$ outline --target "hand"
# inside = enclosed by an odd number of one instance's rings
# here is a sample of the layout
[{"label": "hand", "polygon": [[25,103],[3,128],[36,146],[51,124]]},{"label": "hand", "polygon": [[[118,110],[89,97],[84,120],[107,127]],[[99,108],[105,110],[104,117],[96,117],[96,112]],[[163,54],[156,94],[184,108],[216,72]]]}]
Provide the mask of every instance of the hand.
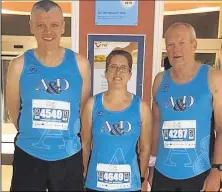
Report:
[{"label": "hand", "polygon": [[216,168],[212,168],[209,175],[207,177],[204,182],[204,183],[203,187],[201,191],[211,191],[209,192],[215,191],[219,191],[220,187],[220,173]]},{"label": "hand", "polygon": [[154,172],[154,167],[149,167],[148,180],[148,181],[150,185],[151,188],[152,185],[153,178]]}]

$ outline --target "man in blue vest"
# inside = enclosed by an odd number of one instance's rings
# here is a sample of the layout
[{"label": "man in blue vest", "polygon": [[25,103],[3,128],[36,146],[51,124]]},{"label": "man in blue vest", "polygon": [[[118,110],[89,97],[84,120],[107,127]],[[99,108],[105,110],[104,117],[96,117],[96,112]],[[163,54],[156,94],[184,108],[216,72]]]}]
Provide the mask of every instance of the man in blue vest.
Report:
[{"label": "man in blue vest", "polygon": [[11,185],[11,191],[81,191],[84,189],[83,182],[83,170],[81,146],[79,133],[80,131],[80,115],[81,109],[88,98],[90,90],[90,67],[87,59],[69,49],[64,48],[60,46],[61,35],[64,33],[65,24],[61,7],[53,1],[47,0],[43,0],[34,4],[31,13],[30,24],[30,28],[37,41],[37,48],[28,50],[23,54],[11,61],[9,68],[7,79],[7,100],[10,116],[13,123],[18,130],[18,134],[16,138],[13,166],[13,175]]},{"label": "man in blue vest", "polygon": [[[160,73],[156,76],[153,86],[153,117],[154,123],[153,132],[152,153],[149,180],[152,185],[151,191],[218,191],[220,187],[220,176],[222,172],[222,87],[219,85],[222,80],[222,76],[221,72],[199,62],[195,61],[195,51],[197,47],[197,42],[194,28],[190,25],[185,23],[175,23],[167,29],[165,36],[166,47],[169,61],[172,66],[171,70]],[[216,137],[214,155],[212,166],[209,156],[212,111],[214,111]]]}]

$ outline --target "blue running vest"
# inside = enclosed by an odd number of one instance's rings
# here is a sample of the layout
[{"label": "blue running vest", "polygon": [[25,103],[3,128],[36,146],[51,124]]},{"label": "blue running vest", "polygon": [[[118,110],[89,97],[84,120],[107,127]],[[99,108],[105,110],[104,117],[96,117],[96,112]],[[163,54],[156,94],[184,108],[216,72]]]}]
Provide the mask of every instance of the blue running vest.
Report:
[{"label": "blue running vest", "polygon": [[183,84],[177,84],[173,82],[170,76],[170,69],[164,72],[162,81],[156,95],[157,102],[160,110],[160,134],[156,164],[155,166],[157,170],[165,176],[174,179],[187,179],[198,175],[204,172],[210,168],[209,150],[212,109],[212,95],[209,88],[208,81],[208,72],[210,67],[206,65],[201,65],[195,77],[190,82]]},{"label": "blue running vest", "polygon": [[80,131],[80,121],[79,117],[80,109],[80,102],[82,87],[82,78],[79,70],[77,64],[75,53],[69,49],[65,49],[65,53],[64,58],[61,64],[55,67],[48,67],[40,63],[36,58],[34,54],[34,50],[29,50],[24,53],[24,66],[20,80],[20,87],[21,105],[19,123],[18,121],[19,129],[19,133],[16,140],[16,145],[29,154],[42,160],[53,161],[63,159],[71,156],[81,150],[80,139],[78,135]]},{"label": "blue running vest", "polygon": [[94,190],[105,191],[109,190],[128,191],[140,190],[141,186],[139,166],[137,152],[137,143],[140,135],[141,129],[140,106],[140,100],[138,96],[133,95],[131,103],[125,110],[119,111],[109,111],[104,108],[103,103],[103,92],[94,97],[94,105],[92,115],[92,141],[93,145],[86,181],[86,187]]}]

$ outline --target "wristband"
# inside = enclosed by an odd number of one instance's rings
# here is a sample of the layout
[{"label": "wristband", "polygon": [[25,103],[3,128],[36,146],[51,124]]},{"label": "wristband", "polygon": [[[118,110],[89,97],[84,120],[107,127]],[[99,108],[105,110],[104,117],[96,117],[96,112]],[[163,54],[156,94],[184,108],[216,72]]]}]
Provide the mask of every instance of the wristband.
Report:
[{"label": "wristband", "polygon": [[156,158],[158,157],[154,156],[151,155],[149,161],[149,167],[154,167],[155,166]]}]

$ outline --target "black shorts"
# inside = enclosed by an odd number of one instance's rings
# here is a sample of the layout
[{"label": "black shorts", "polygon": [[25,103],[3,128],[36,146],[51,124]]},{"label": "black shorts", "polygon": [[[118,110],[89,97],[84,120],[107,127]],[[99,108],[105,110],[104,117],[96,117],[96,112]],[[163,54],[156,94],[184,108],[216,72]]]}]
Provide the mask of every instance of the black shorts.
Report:
[{"label": "black shorts", "polygon": [[16,146],[15,149],[13,165],[13,174],[11,184],[11,191],[46,191],[47,188],[49,191],[83,191],[84,187],[83,169],[82,158],[82,151],[81,151],[74,155],[68,158],[56,161],[47,161],[36,158],[28,154]]},{"label": "black shorts", "polygon": [[176,180],[169,178],[165,176],[155,169],[153,179],[151,191],[170,191],[174,192],[184,191],[188,192],[189,191],[199,191],[202,189],[204,182],[210,171],[210,170],[207,171],[202,173],[202,174],[196,176],[188,179]]}]

